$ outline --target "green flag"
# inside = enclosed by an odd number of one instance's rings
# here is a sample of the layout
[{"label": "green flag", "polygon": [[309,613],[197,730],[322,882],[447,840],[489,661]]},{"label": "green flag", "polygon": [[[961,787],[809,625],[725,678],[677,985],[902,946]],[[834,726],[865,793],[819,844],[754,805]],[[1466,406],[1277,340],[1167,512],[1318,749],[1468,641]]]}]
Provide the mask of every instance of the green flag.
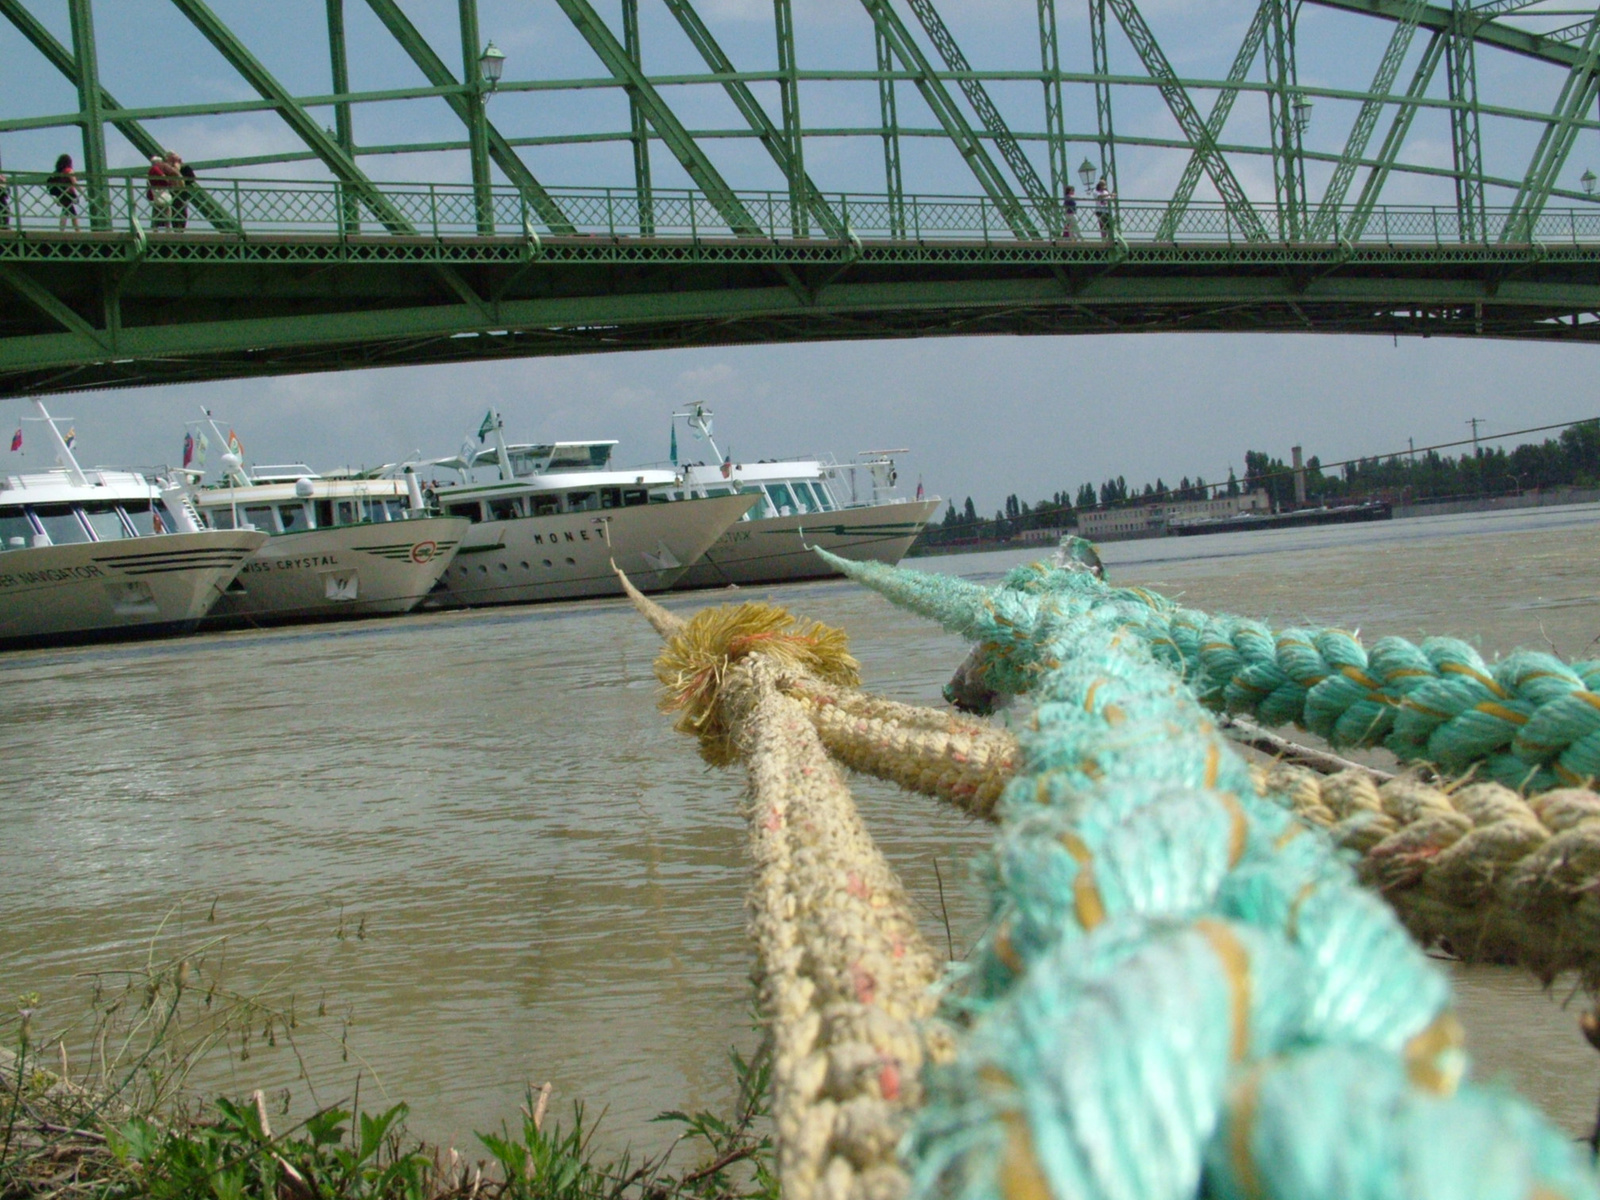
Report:
[{"label": "green flag", "polygon": [[496,428],[495,415],[492,409],[486,413],[478,431],[478,436],[481,444],[491,432]]},{"label": "green flag", "polygon": [[678,449],[676,435],[676,427],[674,422],[670,427],[671,431],[670,448],[670,460],[673,465],[677,465],[678,461]]}]

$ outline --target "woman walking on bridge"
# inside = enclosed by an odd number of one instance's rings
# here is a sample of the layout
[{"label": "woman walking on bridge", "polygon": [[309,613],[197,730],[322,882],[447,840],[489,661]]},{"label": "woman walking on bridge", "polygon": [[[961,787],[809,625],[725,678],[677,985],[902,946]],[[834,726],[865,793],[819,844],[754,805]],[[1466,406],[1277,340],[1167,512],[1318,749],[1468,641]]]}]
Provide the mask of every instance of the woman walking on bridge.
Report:
[{"label": "woman walking on bridge", "polygon": [[47,190],[60,206],[59,229],[64,232],[69,214],[75,233],[80,231],[79,216],[77,206],[78,194],[77,181],[71,154],[62,154],[57,159],[53,173],[47,178]]}]

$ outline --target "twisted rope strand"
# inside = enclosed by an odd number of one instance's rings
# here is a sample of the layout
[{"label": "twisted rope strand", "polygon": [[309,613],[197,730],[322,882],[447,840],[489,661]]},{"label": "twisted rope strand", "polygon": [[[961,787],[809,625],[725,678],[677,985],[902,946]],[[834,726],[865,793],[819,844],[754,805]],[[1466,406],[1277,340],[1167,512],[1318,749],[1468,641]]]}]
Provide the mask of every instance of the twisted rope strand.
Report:
[{"label": "twisted rope strand", "polygon": [[966,671],[968,688],[976,677],[995,693],[1031,692],[1054,661],[1049,652],[1057,631],[1092,613],[1104,614],[1147,642],[1158,660],[1178,674],[1208,709],[1249,715],[1264,725],[1298,724],[1338,747],[1385,746],[1403,762],[1429,763],[1447,776],[1461,776],[1476,768],[1483,776],[1524,792],[1589,786],[1600,773],[1600,662],[1565,664],[1548,654],[1520,651],[1487,665],[1471,646],[1454,638],[1429,638],[1418,644],[1388,636],[1366,648],[1355,634],[1335,629],[1290,628],[1275,632],[1259,621],[1180,609],[1161,596],[1136,588],[1112,588],[1088,573],[1036,565],[1011,572],[998,588],[870,563],[851,563],[817,551],[843,573],[980,644],[983,665]]}]

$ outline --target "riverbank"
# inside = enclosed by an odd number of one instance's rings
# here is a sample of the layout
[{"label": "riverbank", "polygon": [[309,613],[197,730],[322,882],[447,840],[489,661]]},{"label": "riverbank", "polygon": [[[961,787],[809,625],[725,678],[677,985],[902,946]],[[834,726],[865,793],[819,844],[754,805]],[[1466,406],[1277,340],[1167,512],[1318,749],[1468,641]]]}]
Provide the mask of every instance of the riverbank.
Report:
[{"label": "riverbank", "polygon": [[[1600,489],[1561,488],[1533,489],[1513,495],[1483,498],[1469,497],[1411,503],[1394,503],[1389,506],[1392,520],[1537,508],[1547,508],[1600,503]],[[1051,531],[1052,536],[1046,539],[977,540],[956,546],[913,544],[907,558],[922,558],[1015,551],[1041,548],[1039,553],[1047,553],[1064,534],[1076,533],[1076,525]],[[1178,535],[1199,536],[1225,530],[1185,526],[1165,531],[1154,530],[1105,536],[1095,541],[1096,545],[1149,540]]]}]

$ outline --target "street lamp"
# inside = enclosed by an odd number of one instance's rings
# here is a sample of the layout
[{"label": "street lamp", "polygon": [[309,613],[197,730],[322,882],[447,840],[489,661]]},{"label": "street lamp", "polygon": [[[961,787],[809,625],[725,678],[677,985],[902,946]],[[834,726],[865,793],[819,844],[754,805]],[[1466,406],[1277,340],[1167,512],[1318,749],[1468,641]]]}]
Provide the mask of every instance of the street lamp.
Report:
[{"label": "street lamp", "polygon": [[505,54],[499,50],[491,39],[478,60],[482,79],[488,83],[488,89],[491,93],[496,90],[504,69]]},{"label": "street lamp", "polygon": [[1078,169],[1078,175],[1086,190],[1093,185],[1096,174],[1096,169],[1093,163],[1086,156]]},{"label": "street lamp", "polygon": [[1295,128],[1302,135],[1306,132],[1309,126],[1313,104],[1302,96],[1298,96],[1291,105],[1292,117]]},{"label": "street lamp", "polygon": [[1581,185],[1586,195],[1593,196],[1595,190],[1597,178],[1592,170],[1586,169],[1580,179]]}]

